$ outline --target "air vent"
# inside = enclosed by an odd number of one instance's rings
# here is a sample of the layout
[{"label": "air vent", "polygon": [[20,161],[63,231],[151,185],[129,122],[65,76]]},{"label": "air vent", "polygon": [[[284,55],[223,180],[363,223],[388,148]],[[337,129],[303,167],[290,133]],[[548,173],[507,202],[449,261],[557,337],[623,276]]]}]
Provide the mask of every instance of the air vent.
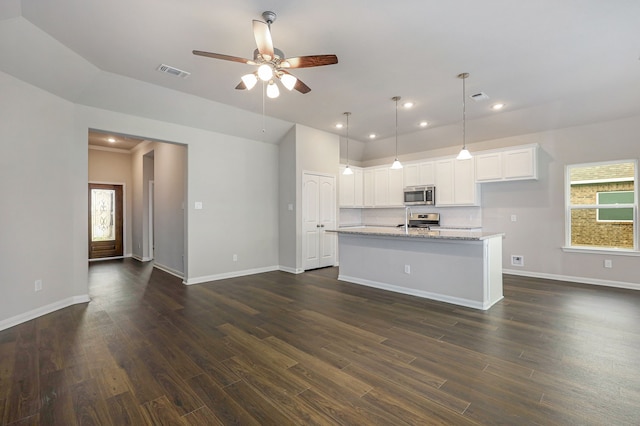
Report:
[{"label": "air vent", "polygon": [[490,99],[488,95],[483,92],[479,92],[470,96],[470,98],[474,100],[475,101],[482,101]]},{"label": "air vent", "polygon": [[184,78],[188,77],[191,73],[163,64],[162,64],[157,68],[157,72],[158,71],[179,77]]}]

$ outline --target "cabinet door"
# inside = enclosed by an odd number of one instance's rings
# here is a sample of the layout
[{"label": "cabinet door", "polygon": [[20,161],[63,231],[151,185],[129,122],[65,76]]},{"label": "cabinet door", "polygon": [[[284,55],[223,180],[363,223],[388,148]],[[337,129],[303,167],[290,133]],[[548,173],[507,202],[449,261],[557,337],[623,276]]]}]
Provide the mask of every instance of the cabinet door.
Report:
[{"label": "cabinet door", "polygon": [[341,166],[339,172],[339,207],[351,207],[355,206],[355,173],[351,175],[344,175],[343,172],[345,170],[345,166]]},{"label": "cabinet door", "polygon": [[497,153],[480,154],[476,156],[475,173],[475,180],[479,182],[502,180],[503,176],[502,165],[502,153],[496,152]]},{"label": "cabinet door", "polygon": [[318,216],[320,227],[318,255],[319,255],[319,267],[333,266],[336,262],[336,246],[337,234],[325,231],[328,229],[336,229],[335,181],[333,177],[325,176],[319,176],[319,189]]},{"label": "cabinet door", "polygon": [[389,179],[388,168],[385,167],[383,168],[374,169],[374,206],[389,206],[389,190],[388,185]]},{"label": "cabinet door", "polygon": [[374,207],[374,172],[371,168],[370,170],[364,170],[363,175],[363,186],[364,190],[363,201],[363,205],[366,207]]},{"label": "cabinet door", "polygon": [[536,156],[536,148],[526,148],[522,149],[508,151],[504,153],[504,175],[505,179],[524,179],[528,178],[537,179]]},{"label": "cabinet door", "polygon": [[363,174],[363,170],[359,169],[354,169],[354,207],[363,207],[364,205],[363,197],[364,195]]},{"label": "cabinet door", "polygon": [[418,164],[418,185],[435,185],[435,169],[434,162],[426,162]]},{"label": "cabinet door", "polygon": [[477,185],[475,182],[474,167],[474,163],[473,159],[461,160],[454,160],[454,203],[457,205],[476,205],[476,191]]},{"label": "cabinet door", "polygon": [[435,166],[436,200],[436,206],[454,205],[454,160],[451,159],[436,161]]},{"label": "cabinet door", "polygon": [[404,176],[403,169],[388,169],[388,205],[393,206],[403,206],[404,202],[404,196],[403,192],[404,184]]},{"label": "cabinet door", "polygon": [[411,164],[409,165],[405,165],[403,169],[404,181],[404,186],[416,186],[420,184],[419,177],[419,164]]}]

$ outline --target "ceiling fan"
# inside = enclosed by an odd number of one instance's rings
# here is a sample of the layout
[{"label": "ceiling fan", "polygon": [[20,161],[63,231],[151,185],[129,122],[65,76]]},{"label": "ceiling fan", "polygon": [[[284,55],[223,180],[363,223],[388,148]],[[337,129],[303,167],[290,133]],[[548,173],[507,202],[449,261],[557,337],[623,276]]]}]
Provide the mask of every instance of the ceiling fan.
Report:
[{"label": "ceiling fan", "polygon": [[266,22],[253,19],[253,30],[257,48],[254,52],[253,59],[249,59],[209,52],[194,50],[192,54],[218,59],[254,65],[258,65],[258,69],[254,72],[242,76],[241,81],[235,88],[239,90],[250,90],[255,86],[259,79],[267,83],[267,96],[274,98],[279,97],[279,90],[274,81],[279,80],[289,91],[294,89],[303,94],[310,92],[311,88],[287,71],[289,69],[315,67],[339,63],[336,55],[332,54],[303,56],[286,58],[283,52],[273,46],[270,28],[277,16],[275,12],[266,11],[261,14]]}]

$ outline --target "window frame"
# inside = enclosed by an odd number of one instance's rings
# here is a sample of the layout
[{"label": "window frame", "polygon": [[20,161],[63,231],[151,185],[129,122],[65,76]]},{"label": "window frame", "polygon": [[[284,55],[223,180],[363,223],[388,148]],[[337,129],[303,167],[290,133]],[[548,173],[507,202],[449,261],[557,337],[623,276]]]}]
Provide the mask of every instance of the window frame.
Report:
[{"label": "window frame", "polygon": [[[565,200],[565,244],[562,249],[569,252],[587,252],[591,253],[622,254],[637,256],[640,255],[638,248],[639,233],[638,200],[638,159],[625,159],[619,160],[573,164],[565,165],[565,180],[564,184]],[[609,204],[606,208],[633,208],[633,248],[621,248],[601,246],[573,246],[571,237],[572,233],[572,211],[582,209],[593,209],[597,210],[603,206],[602,204],[571,204],[571,169],[580,168],[623,163],[633,163],[634,167],[633,185],[634,203],[618,204]],[[578,183],[600,183],[630,180],[629,178],[622,178],[618,179],[601,179],[589,181],[581,181]]]}]

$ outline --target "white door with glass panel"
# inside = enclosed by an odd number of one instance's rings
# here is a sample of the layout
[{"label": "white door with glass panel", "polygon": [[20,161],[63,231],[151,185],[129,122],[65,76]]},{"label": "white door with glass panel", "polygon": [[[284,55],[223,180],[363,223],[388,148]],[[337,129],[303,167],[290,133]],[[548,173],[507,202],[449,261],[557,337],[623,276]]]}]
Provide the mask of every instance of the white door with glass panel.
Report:
[{"label": "white door with glass panel", "polygon": [[89,259],[123,257],[123,185],[97,184],[89,184]]}]

